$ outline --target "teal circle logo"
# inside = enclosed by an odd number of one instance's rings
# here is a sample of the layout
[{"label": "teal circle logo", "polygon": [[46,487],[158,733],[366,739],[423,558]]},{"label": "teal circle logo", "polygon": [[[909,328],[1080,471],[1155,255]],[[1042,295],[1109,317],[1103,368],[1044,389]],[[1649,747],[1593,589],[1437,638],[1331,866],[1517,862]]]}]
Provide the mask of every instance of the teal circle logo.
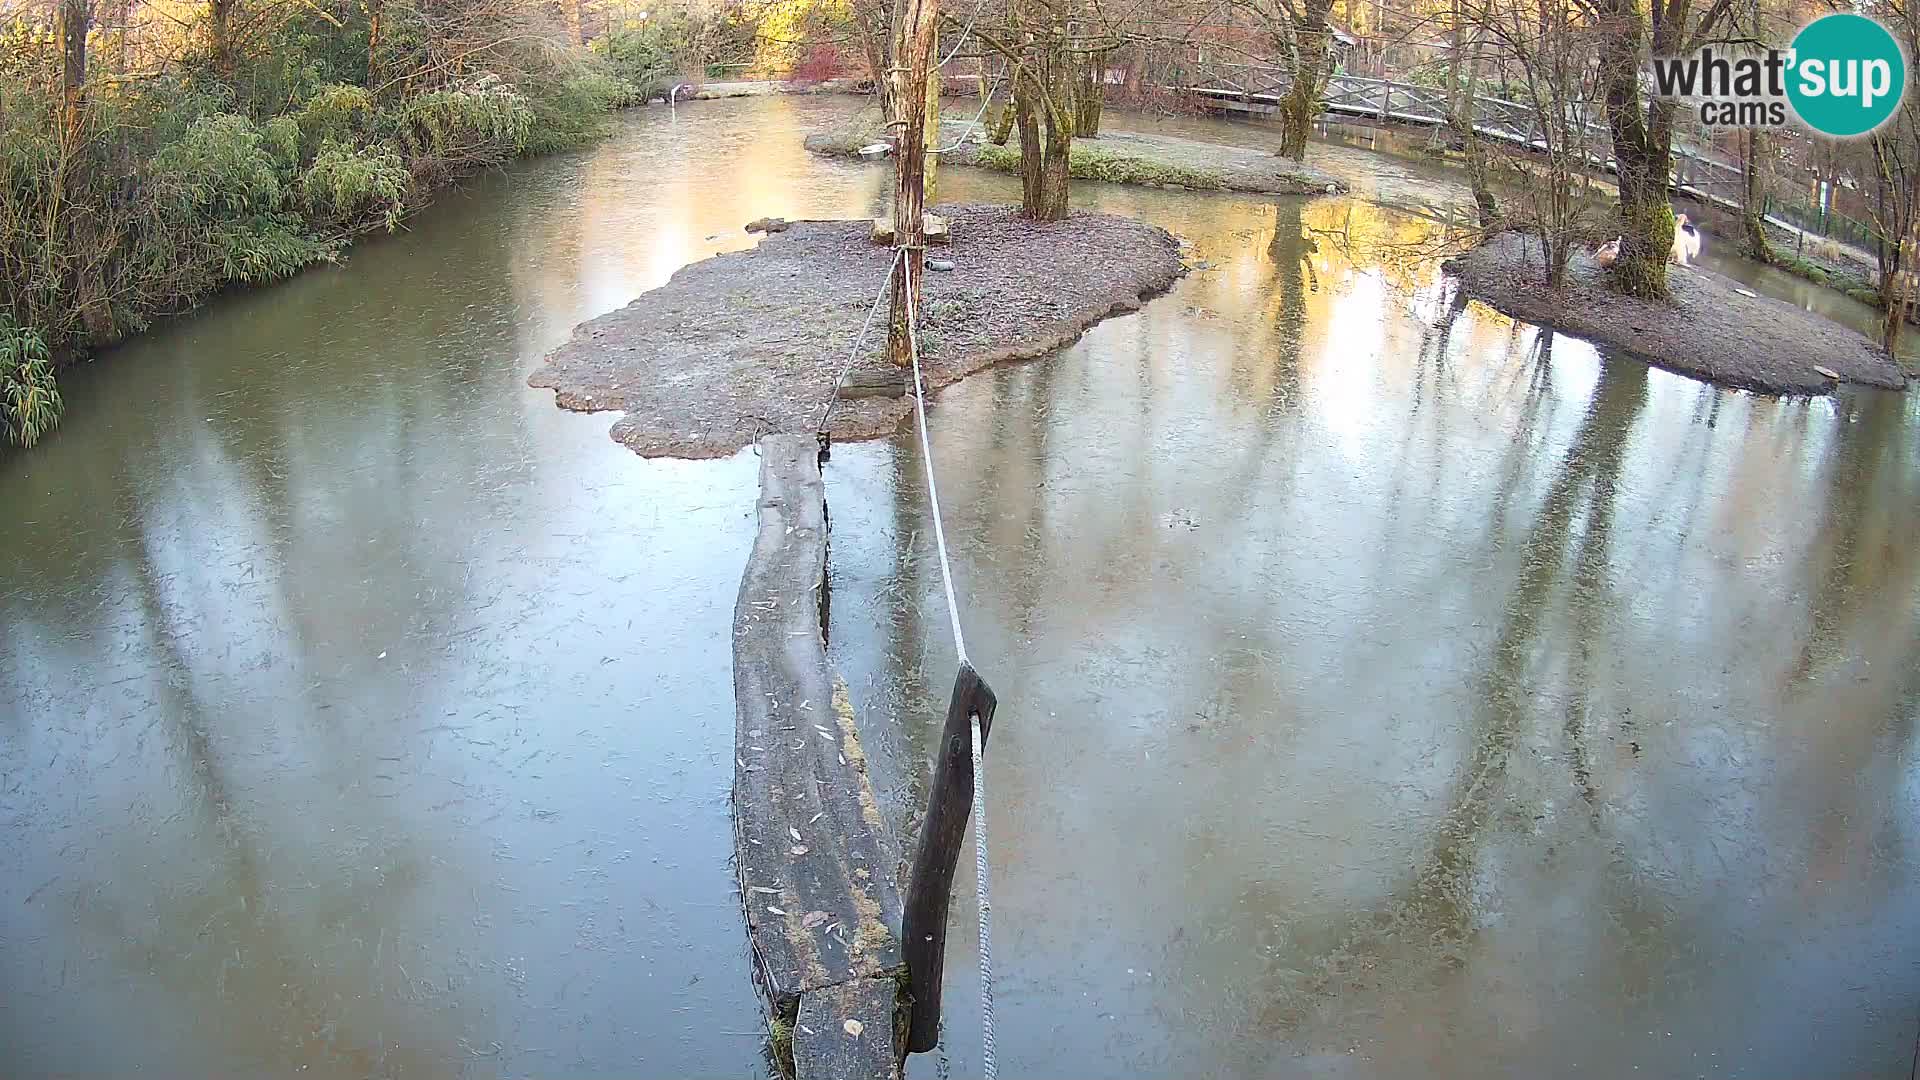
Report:
[{"label": "teal circle logo", "polygon": [[1792,45],[1787,91],[1790,104],[1802,121],[1815,131],[1835,138],[1868,134],[1890,118],[1899,105],[1907,85],[1907,63],[1896,40],[1882,25],[1870,18],[1852,14],[1831,14],[1812,21],[1798,33]]}]

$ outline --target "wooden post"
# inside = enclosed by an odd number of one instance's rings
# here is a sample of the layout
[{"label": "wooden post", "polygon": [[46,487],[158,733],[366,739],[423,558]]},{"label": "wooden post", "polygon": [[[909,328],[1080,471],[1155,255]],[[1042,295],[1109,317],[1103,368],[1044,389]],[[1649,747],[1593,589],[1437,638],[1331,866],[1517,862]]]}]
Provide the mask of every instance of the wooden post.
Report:
[{"label": "wooden post", "polygon": [[927,96],[937,24],[938,0],[904,0],[891,76],[895,93],[894,138],[895,173],[894,224],[895,246],[904,247],[913,287],[909,296],[908,274],[896,273],[890,292],[888,358],[903,368],[910,364],[907,317],[917,304],[924,265],[924,231]]},{"label": "wooden post", "polygon": [[907,1046],[909,1053],[932,1051],[938,1039],[947,924],[954,872],[971,807],[975,781],[971,749],[971,718],[979,716],[983,753],[997,702],[993,692],[968,663],[960,664],[937,751],[926,816],[920,832],[904,904],[902,946],[912,998]]}]

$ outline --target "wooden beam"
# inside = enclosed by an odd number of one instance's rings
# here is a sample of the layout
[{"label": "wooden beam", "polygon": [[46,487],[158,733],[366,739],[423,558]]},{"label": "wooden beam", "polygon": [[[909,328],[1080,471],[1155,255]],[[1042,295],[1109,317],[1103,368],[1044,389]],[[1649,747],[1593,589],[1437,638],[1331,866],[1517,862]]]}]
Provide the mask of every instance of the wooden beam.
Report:
[{"label": "wooden beam", "polygon": [[968,663],[960,664],[937,751],[928,804],[910,874],[903,919],[902,944],[912,998],[907,1049],[914,1054],[934,1049],[938,1038],[947,926],[953,878],[972,802],[975,780],[971,749],[971,720],[979,717],[983,753],[997,702],[993,692]]}]

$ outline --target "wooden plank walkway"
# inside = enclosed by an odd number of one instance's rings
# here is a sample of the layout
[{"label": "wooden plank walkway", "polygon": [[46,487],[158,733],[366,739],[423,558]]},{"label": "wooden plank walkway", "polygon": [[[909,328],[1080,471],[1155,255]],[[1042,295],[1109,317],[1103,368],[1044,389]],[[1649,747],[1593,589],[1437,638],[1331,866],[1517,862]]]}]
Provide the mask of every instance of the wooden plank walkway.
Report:
[{"label": "wooden plank walkway", "polygon": [[846,688],[828,663],[823,636],[827,519],[817,440],[811,435],[777,434],[758,441],[761,460],[758,532],[737,596],[733,634],[736,717],[736,773],[733,793],[737,867],[753,956],[776,1022],[790,1030],[797,1077],[897,1076],[904,1050],[896,1039],[896,998],[905,973],[898,933],[903,913],[896,877],[899,860],[874,797]]}]

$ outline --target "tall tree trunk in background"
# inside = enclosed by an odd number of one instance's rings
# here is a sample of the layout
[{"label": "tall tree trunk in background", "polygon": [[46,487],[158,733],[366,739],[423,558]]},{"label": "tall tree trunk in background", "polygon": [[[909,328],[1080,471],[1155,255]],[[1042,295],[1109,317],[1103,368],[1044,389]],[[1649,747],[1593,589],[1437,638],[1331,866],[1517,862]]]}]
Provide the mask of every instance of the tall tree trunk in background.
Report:
[{"label": "tall tree trunk in background", "polygon": [[[1452,15],[1454,26],[1453,41],[1456,57],[1449,65],[1450,81],[1455,84],[1449,99],[1448,125],[1461,143],[1465,165],[1481,226],[1488,231],[1497,228],[1500,221],[1497,201],[1490,184],[1490,170],[1486,147],[1479,137],[1474,121],[1474,104],[1482,37],[1477,28],[1470,43],[1464,42],[1461,28],[1465,18],[1461,0],[1452,0]],[[1458,53],[1464,46],[1471,57],[1461,78]]]},{"label": "tall tree trunk in background", "polygon": [[[1036,220],[1057,221],[1067,219],[1070,207],[1070,154],[1074,131],[1071,92],[1058,93],[1045,113],[1046,129],[1045,151],[1042,164],[1040,203],[1037,211],[1028,215]],[[1055,80],[1056,91],[1069,91],[1071,86],[1066,79]]]},{"label": "tall tree trunk in background", "polygon": [[[1764,225],[1767,199],[1765,169],[1768,143],[1760,129],[1747,129],[1744,134],[1742,189],[1742,212],[1744,237],[1748,256],[1763,263],[1771,263],[1772,256]],[[1754,41],[1762,40],[1763,29],[1761,0],[1754,0],[1751,7],[1751,33]]]},{"label": "tall tree trunk in background", "polygon": [[[991,143],[998,146],[1005,146],[1011,136],[1015,121],[1015,111],[1012,103],[1010,90],[1007,99],[1003,99],[998,105],[989,109],[986,119],[986,136]],[[984,101],[991,97],[995,87],[985,72],[983,63],[979,79],[980,93]]]},{"label": "tall tree trunk in background", "polygon": [[1764,223],[1766,200],[1765,190],[1764,157],[1766,150],[1765,136],[1759,129],[1747,129],[1744,133],[1742,204],[1743,233],[1748,257],[1764,263],[1773,261]]},{"label": "tall tree trunk in background", "polygon": [[1022,184],[1022,212],[1024,216],[1037,217],[1042,205],[1042,164],[1043,148],[1040,140],[1037,110],[1037,94],[1033,85],[1033,76],[1023,69],[1014,75],[1014,113],[1020,148],[1020,173]]},{"label": "tall tree trunk in background", "polygon": [[113,50],[112,61],[113,69],[116,74],[123,75],[128,71],[128,36],[133,0],[115,0],[111,12],[113,23]]},{"label": "tall tree trunk in background", "polygon": [[87,75],[87,34],[92,21],[92,13],[88,0],[60,0],[56,27],[56,45],[61,59],[63,124],[70,128],[75,127],[84,103]]},{"label": "tall tree trunk in background", "polygon": [[1105,53],[1089,52],[1082,57],[1078,66],[1073,88],[1074,108],[1074,136],[1082,138],[1098,138],[1102,118],[1105,68]]},{"label": "tall tree trunk in background", "polygon": [[1869,137],[1875,163],[1876,183],[1874,214],[1878,240],[1876,247],[1879,275],[1879,290],[1883,311],[1880,341],[1890,354],[1896,354],[1909,306],[1915,294],[1916,259],[1920,259],[1920,199],[1897,137],[1885,129]]},{"label": "tall tree trunk in background", "polygon": [[56,47],[61,59],[61,104],[58,150],[54,189],[57,193],[50,204],[43,235],[48,247],[59,252],[58,261],[62,292],[72,299],[73,308],[91,332],[103,321],[83,293],[81,235],[84,216],[77,207],[89,181],[86,140],[87,108],[87,36],[93,15],[90,0],[60,0],[55,26]]},{"label": "tall tree trunk in background", "polygon": [[365,0],[369,24],[366,85],[371,88],[381,86],[379,55],[382,42],[382,22],[384,11],[384,0]]},{"label": "tall tree trunk in background", "polygon": [[1291,84],[1278,109],[1283,131],[1278,155],[1303,162],[1313,123],[1320,111],[1319,103],[1329,69],[1329,34],[1328,19],[1332,0],[1302,0],[1292,27],[1294,61]]},{"label": "tall tree trunk in background", "polygon": [[905,265],[893,277],[890,307],[888,356],[896,365],[910,365],[908,320],[918,308],[924,264],[924,222],[927,107],[925,97],[933,67],[932,50],[938,15],[937,0],[905,0],[894,45],[893,94],[901,119],[895,143],[894,228],[895,245],[905,250]]},{"label": "tall tree trunk in background", "polygon": [[852,18],[883,124],[895,119],[891,98],[890,62],[889,58],[892,33],[890,22],[891,6],[883,0],[855,0],[852,6]]},{"label": "tall tree trunk in background", "polygon": [[584,45],[586,41],[583,28],[582,9],[582,0],[562,0],[563,15],[566,23],[570,40],[574,45]]},{"label": "tall tree trunk in background", "polygon": [[233,10],[237,0],[208,0],[208,28],[210,52],[215,69],[222,74],[230,74],[233,69],[233,59],[231,31]]},{"label": "tall tree trunk in background", "polygon": [[1630,296],[1659,300],[1667,297],[1667,264],[1673,241],[1674,217],[1668,200],[1671,171],[1671,148],[1674,101],[1659,98],[1643,105],[1639,82],[1640,53],[1645,29],[1632,0],[1608,0],[1609,26],[1601,47],[1601,76],[1605,89],[1605,111],[1615,157],[1620,201],[1621,251],[1613,267],[1616,287]]}]

